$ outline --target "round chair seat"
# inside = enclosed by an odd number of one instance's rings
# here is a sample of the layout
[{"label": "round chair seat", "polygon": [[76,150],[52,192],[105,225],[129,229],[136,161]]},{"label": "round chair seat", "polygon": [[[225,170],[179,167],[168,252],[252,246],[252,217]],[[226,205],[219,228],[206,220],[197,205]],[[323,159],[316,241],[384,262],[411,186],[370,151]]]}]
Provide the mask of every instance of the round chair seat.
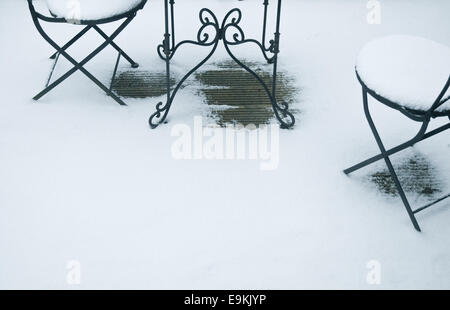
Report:
[{"label": "round chair seat", "polygon": [[93,21],[111,18],[125,14],[137,8],[146,1],[144,0],[47,0],[47,5],[50,12],[55,18],[63,18],[69,21]]},{"label": "round chair seat", "polygon": [[[450,48],[446,46],[433,41],[417,37],[397,35],[377,39],[367,44],[360,53],[357,61],[356,70],[361,80],[367,87],[378,95],[394,103],[415,111],[425,112],[430,109],[442,91],[450,75]],[[445,112],[450,111],[450,88],[444,96],[441,102],[447,101],[438,108],[436,112]]]}]

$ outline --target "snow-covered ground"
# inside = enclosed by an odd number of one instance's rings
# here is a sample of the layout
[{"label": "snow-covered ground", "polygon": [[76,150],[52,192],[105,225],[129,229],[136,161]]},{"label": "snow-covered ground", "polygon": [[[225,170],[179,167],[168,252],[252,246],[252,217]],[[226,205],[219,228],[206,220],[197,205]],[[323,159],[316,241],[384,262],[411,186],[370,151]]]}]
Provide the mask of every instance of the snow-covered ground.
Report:
[{"label": "snow-covered ground", "polygon": [[[371,39],[387,34],[405,34],[421,36],[450,45],[449,0],[381,0],[381,25],[367,24],[367,0],[285,0],[283,6],[281,69],[295,76],[301,92],[295,105],[300,112],[295,130],[280,132],[280,162],[277,170],[261,172],[258,162],[247,160],[175,160],[171,154],[173,126],[183,123],[192,125],[194,115],[205,115],[205,106],[192,88],[184,88],[174,104],[169,123],[152,132],[146,123],[158,99],[127,100],[128,108],[119,106],[79,72],[37,103],[30,100],[43,86],[51,65],[47,57],[53,50],[36,32],[24,0],[2,0],[0,26],[0,288],[47,288],[246,289],[388,289],[450,288],[450,200],[418,216],[424,232],[414,232],[400,199],[382,194],[374,184],[366,180],[370,174],[383,168],[382,162],[349,178],[342,173],[343,169],[377,153],[377,147],[363,115],[360,88],[354,73],[354,64],[359,50]],[[116,41],[146,69],[159,71],[164,68],[155,51],[163,35],[162,1],[153,0]],[[197,11],[204,6],[212,7],[221,16],[235,5],[244,10],[244,26],[252,36],[260,26],[261,0],[234,1],[214,0],[178,1],[177,5],[177,39],[194,37],[198,26]],[[393,158],[395,163],[417,152],[435,167],[444,193],[450,191],[450,132],[446,132]],[[379,104],[374,104],[372,111],[387,145],[393,146],[416,134],[417,125]],[[110,48],[86,67],[107,83],[115,58],[115,52]],[[184,72],[203,51],[187,48],[175,57],[174,72]],[[80,59],[102,40],[91,34],[69,51]],[[62,42],[79,27],[52,25],[47,28]],[[81,285],[69,285],[66,278],[75,267],[81,267]],[[371,285],[366,277],[380,266],[381,285]],[[260,60],[260,56],[249,48],[240,53],[249,60]],[[56,73],[62,73],[71,66],[62,62]],[[226,59],[222,49],[214,59]],[[423,199],[411,197],[414,205]],[[437,120],[434,127],[446,121]]]}]

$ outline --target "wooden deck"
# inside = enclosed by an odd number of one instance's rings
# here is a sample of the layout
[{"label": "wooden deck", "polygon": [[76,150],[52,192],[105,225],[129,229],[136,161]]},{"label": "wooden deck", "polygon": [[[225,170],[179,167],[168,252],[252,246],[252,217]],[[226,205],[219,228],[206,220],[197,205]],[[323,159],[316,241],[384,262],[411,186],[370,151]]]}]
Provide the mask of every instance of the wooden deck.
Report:
[{"label": "wooden deck", "polygon": [[[255,78],[232,62],[228,61],[215,64],[203,71],[195,73],[191,79],[194,83],[199,85],[198,95],[203,98],[205,102],[210,108],[212,118],[221,126],[238,123],[244,125],[253,124],[257,125],[269,123],[274,117],[271,104],[261,85],[257,82]],[[158,97],[165,94],[165,75],[161,72],[151,72],[139,71],[128,71],[120,73],[114,82],[113,89],[119,96],[126,98],[145,98]],[[294,87],[294,79],[284,72],[280,72],[277,79],[278,85],[277,91],[279,100],[292,103],[300,91]],[[272,75],[263,64],[247,63],[251,68],[256,68],[265,83],[270,86]],[[171,82],[173,86],[176,81],[172,78]]]},{"label": "wooden deck", "polygon": [[[419,153],[413,152],[415,153],[403,158],[399,158],[393,162],[399,178],[405,191],[406,192],[429,198],[438,197],[442,195],[443,181],[440,179],[435,167],[424,157]],[[393,196],[397,196],[397,190],[387,168],[386,168],[371,175],[370,180],[375,183],[381,192]]]}]

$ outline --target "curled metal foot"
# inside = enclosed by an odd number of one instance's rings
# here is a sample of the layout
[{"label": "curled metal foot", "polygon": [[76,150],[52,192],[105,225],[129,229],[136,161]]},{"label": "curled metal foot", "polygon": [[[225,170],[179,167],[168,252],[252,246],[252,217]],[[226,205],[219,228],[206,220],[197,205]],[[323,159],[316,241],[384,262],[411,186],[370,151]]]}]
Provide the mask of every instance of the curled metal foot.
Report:
[{"label": "curled metal foot", "polygon": [[283,129],[289,129],[293,128],[296,122],[295,118],[292,112],[289,111],[289,104],[283,101],[282,103],[275,103],[274,102],[273,107],[276,117],[280,123],[280,127]]},{"label": "curled metal foot", "polygon": [[168,113],[170,109],[170,104],[169,102],[164,105],[163,102],[159,102],[156,106],[156,112],[155,112],[150,116],[149,120],[149,124],[151,128],[152,129],[156,129],[160,124],[164,123],[167,117]]}]

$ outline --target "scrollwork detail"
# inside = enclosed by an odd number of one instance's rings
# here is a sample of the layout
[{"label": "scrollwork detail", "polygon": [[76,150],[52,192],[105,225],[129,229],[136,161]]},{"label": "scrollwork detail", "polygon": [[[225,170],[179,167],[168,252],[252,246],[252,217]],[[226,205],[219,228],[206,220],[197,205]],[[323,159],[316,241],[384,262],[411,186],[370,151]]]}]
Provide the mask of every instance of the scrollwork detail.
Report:
[{"label": "scrollwork detail", "polygon": [[[289,105],[285,102],[277,102],[274,89],[271,91],[264,81],[252,70],[238,59],[231,50],[230,46],[252,43],[258,46],[267,62],[274,65],[274,79],[276,79],[276,66],[277,56],[279,52],[279,33],[277,32],[274,39],[269,41],[269,46],[254,39],[247,39],[243,30],[240,25],[242,18],[242,13],[240,9],[236,8],[229,11],[224,18],[220,26],[216,16],[211,10],[204,8],[199,13],[199,18],[201,25],[197,33],[196,40],[188,40],[182,41],[174,46],[170,47],[170,35],[166,34],[162,43],[157,48],[159,56],[169,64],[170,61],[180,46],[187,44],[199,46],[214,46],[208,56],[184,76],[176,86],[172,94],[168,93],[168,97],[166,103],[160,102],[156,105],[156,112],[149,118],[150,127],[155,128],[166,120],[169,111],[172,103],[178,91],[187,78],[191,75],[208,61],[214,53],[218,46],[218,42],[222,40],[226,50],[233,60],[240,66],[252,75],[263,87],[272,104],[273,110],[282,128],[292,128],[295,123],[295,117],[289,110]],[[274,55],[269,57],[268,52]]]}]

